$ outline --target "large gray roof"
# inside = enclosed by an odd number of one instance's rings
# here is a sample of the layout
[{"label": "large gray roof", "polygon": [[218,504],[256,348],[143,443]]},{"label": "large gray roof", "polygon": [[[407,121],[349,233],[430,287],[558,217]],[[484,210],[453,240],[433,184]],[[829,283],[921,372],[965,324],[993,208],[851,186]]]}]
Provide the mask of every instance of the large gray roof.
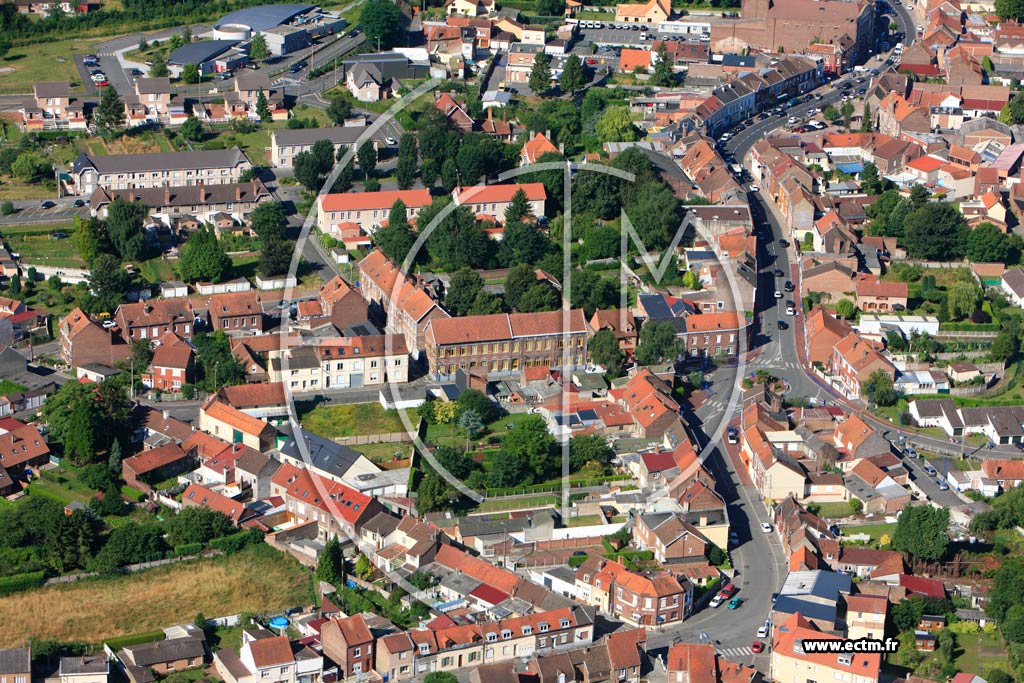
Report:
[{"label": "large gray roof", "polygon": [[[334,442],[307,431],[299,429],[299,435],[305,437],[307,449],[310,457],[306,464],[310,467],[319,469],[339,478],[343,477],[362,454],[346,446]],[[298,460],[304,460],[295,441],[295,437],[291,436],[280,449],[282,454]]]},{"label": "large gray roof", "polygon": [[155,170],[180,170],[234,167],[248,160],[239,147],[223,150],[203,150],[132,155],[117,155],[95,156],[82,154],[72,163],[72,170],[76,173],[90,167],[95,169],[100,173],[128,173]]},{"label": "large gray roof", "polygon": [[299,15],[314,9],[316,5],[298,4],[283,4],[281,5],[267,5],[237,10],[226,15],[217,22],[214,27],[218,29],[228,25],[241,25],[249,27],[252,31],[263,31],[280,25]]},{"label": "large gray roof", "polygon": [[180,65],[193,64],[200,65],[213,59],[236,45],[239,41],[227,40],[212,40],[195,42],[184,45],[170,53],[167,60],[168,64]]},{"label": "large gray roof", "polygon": [[135,666],[146,667],[159,663],[169,662],[178,660],[203,657],[205,653],[204,643],[201,639],[194,637],[185,637],[131,646],[123,648],[122,652],[127,654]]},{"label": "large gray roof", "polygon": [[29,648],[13,648],[11,649],[0,649],[0,674],[24,674],[31,671],[31,656]]}]

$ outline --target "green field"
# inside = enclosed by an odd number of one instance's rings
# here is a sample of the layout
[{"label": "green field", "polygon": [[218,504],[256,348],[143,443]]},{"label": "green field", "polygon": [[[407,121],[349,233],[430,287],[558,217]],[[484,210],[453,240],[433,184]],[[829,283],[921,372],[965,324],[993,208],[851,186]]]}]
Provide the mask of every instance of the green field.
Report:
[{"label": "green field", "polygon": [[[73,88],[81,84],[80,76],[72,58],[74,54],[88,53],[93,49],[95,41],[91,39],[73,39],[52,41],[25,46],[12,47],[0,61],[0,93],[30,93],[34,83],[42,81],[69,81]],[[66,61],[58,62],[57,57],[61,57]]]},{"label": "green field", "polygon": [[827,502],[825,503],[816,503],[819,509],[818,516],[824,518],[838,518],[852,516],[854,512],[849,502]]},{"label": "green field", "polygon": [[842,531],[844,536],[863,534],[868,534],[871,538],[871,543],[878,544],[880,538],[884,535],[889,535],[890,539],[896,528],[896,523],[878,523],[876,524],[854,525],[843,526]]},{"label": "green field", "polygon": [[[4,239],[11,251],[20,254],[21,261],[30,265],[35,264],[72,268],[85,268],[86,264],[76,251],[73,238],[54,239],[48,235],[26,235],[13,232],[6,228],[2,232]],[[62,230],[66,232],[73,230],[73,225],[69,224],[41,226],[29,226],[33,229],[38,230],[45,229]]]},{"label": "green field", "polygon": [[486,500],[478,506],[477,512],[483,512],[507,510],[537,508],[548,506],[558,506],[560,503],[560,496],[553,494],[541,494],[543,495],[512,498],[495,498]]},{"label": "green field", "polygon": [[[368,435],[384,433],[405,432],[407,429],[398,412],[393,410],[386,410],[377,403],[362,403],[343,405],[319,405],[300,419],[303,427],[325,438],[340,438],[361,435]],[[413,416],[411,422],[414,426],[419,420]]]}]

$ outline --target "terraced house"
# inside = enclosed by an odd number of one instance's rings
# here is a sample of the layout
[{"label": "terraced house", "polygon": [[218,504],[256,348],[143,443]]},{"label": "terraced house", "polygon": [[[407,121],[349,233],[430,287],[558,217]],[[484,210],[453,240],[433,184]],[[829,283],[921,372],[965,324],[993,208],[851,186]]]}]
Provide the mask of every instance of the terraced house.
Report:
[{"label": "terraced house", "polygon": [[223,150],[205,150],[142,154],[128,154],[101,156],[82,154],[73,162],[68,174],[61,174],[59,191],[61,196],[72,195],[88,197],[99,187],[115,190],[226,184],[238,183],[241,173],[252,168],[250,161],[238,146]]}]

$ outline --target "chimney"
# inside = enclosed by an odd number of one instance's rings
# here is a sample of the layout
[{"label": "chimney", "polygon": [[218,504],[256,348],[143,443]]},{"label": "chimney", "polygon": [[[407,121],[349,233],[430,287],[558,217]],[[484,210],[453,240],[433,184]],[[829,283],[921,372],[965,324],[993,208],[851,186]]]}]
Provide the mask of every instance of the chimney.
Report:
[{"label": "chimney", "polygon": [[535,131],[531,131],[530,134],[529,139],[532,141],[535,137],[536,133]]},{"label": "chimney", "polygon": [[202,203],[202,202],[206,202],[207,198],[207,192],[205,186],[201,186],[200,189],[199,201]]},{"label": "chimney", "polygon": [[166,409],[162,411],[163,416],[165,420],[170,418],[170,415],[169,410]]},{"label": "chimney", "polygon": [[236,187],[236,201],[240,201],[242,198],[242,191],[241,184],[237,184]]},{"label": "chimney", "polygon": [[169,187],[165,187],[164,201],[165,205],[169,205],[170,201],[170,191]]},{"label": "chimney", "polygon": [[493,118],[492,113],[493,115],[493,107],[489,107],[487,111],[487,118],[488,122],[492,122]]}]

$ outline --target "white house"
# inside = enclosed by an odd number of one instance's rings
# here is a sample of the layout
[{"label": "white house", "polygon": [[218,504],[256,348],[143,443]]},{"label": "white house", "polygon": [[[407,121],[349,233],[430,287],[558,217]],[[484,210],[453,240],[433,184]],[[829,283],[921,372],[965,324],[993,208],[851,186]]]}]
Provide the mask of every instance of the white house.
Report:
[{"label": "white house", "polygon": [[1006,270],[1002,278],[1001,288],[1007,296],[1010,301],[1017,306],[1024,308],[1024,271],[1020,267]]}]

